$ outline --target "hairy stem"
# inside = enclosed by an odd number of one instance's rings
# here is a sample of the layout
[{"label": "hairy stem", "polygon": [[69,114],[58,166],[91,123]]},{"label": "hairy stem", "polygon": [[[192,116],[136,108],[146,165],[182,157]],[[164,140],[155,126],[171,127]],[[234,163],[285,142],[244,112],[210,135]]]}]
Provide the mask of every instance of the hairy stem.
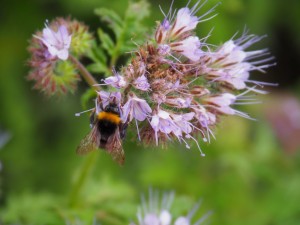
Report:
[{"label": "hairy stem", "polygon": [[94,86],[98,84],[96,80],[94,78],[84,66],[82,63],[73,56],[71,55],[69,55],[69,59],[75,64],[77,68],[80,72],[81,75],[88,84],[93,88],[98,91],[100,90],[100,87],[98,86]]}]

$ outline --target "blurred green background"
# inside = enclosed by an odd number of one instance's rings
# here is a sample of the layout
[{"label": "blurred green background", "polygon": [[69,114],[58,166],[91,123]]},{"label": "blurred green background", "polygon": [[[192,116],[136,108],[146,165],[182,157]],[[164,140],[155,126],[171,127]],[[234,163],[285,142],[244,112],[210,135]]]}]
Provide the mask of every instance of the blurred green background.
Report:
[{"label": "blurred green background", "polygon": [[[146,148],[136,142],[136,137],[128,137],[124,144],[126,155],[126,164],[121,167],[114,163],[108,155],[100,151],[85,157],[80,157],[75,154],[75,150],[82,137],[89,131],[88,116],[75,117],[74,113],[81,111],[80,94],[88,87],[82,82],[77,93],[66,97],[49,99],[37,91],[32,89],[33,84],[25,79],[29,69],[25,64],[29,56],[26,50],[31,34],[42,28],[46,19],[50,20],[58,16],[71,16],[88,24],[92,30],[98,27],[100,22],[93,12],[94,8],[107,7],[122,15],[129,2],[113,0],[31,0],[26,1],[16,0],[1,3],[0,16],[0,135],[9,134],[11,139],[0,149],[1,170],[0,175],[0,224],[65,224],[66,219],[72,224],[77,219],[89,225],[95,216],[104,224],[129,224],[124,222],[128,218],[134,219],[141,192],[147,192],[149,186],[163,190],[175,190],[178,196],[182,196],[179,210],[186,210],[201,197],[204,201],[200,214],[209,210],[215,211],[210,220],[212,224],[237,225],[244,224],[293,225],[300,224],[300,105],[300,0],[223,0],[217,10],[218,16],[210,21],[198,25],[197,34],[203,37],[214,27],[209,43],[219,44],[229,39],[238,31],[242,31],[245,25],[255,34],[268,35],[256,48],[268,48],[276,58],[277,66],[269,69],[267,74],[254,74],[254,79],[279,83],[279,87],[271,89],[269,95],[259,97],[263,104],[239,108],[258,119],[257,122],[235,117],[225,118],[216,131],[217,140],[208,145],[201,143],[207,157],[201,158],[197,149],[186,150],[183,146],[179,147],[171,146],[166,150]],[[158,5],[167,10],[171,2],[150,0],[151,16],[144,22],[151,32],[156,21],[163,18]],[[97,160],[75,200],[70,200],[77,192],[75,183],[81,171],[86,169],[89,161]],[[203,13],[219,1],[210,0],[199,13]],[[173,4],[177,7],[183,7],[187,3],[178,0]]]}]

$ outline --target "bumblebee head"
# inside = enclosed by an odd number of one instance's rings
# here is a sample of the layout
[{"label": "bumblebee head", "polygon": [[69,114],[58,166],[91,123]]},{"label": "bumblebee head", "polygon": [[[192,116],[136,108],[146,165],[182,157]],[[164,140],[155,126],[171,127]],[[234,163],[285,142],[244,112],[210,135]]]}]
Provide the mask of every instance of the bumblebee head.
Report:
[{"label": "bumblebee head", "polygon": [[118,106],[116,105],[118,104],[109,104],[105,107],[104,111],[106,112],[113,113],[119,115],[120,115],[120,110]]}]

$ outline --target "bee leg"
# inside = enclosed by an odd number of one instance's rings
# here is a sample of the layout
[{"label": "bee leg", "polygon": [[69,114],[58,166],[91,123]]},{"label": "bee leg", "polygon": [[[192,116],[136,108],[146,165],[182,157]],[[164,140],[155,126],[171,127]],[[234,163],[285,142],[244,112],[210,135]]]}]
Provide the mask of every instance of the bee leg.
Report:
[{"label": "bee leg", "polygon": [[128,124],[129,123],[123,123],[125,124],[120,124],[119,129],[120,137],[122,141],[124,139],[126,135],[126,131]]}]

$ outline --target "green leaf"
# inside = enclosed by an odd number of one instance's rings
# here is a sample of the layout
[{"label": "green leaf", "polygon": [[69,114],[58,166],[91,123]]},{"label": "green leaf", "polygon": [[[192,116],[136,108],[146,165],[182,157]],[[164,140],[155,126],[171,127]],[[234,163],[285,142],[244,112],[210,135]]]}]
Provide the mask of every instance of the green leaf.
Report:
[{"label": "green leaf", "polygon": [[100,73],[109,74],[110,72],[105,64],[99,63],[95,63],[91,64],[86,67],[90,72],[95,73]]},{"label": "green leaf", "polygon": [[102,44],[100,45],[106,50],[107,50],[111,58],[109,65],[109,67],[115,66],[118,59],[124,53],[132,51],[136,48],[136,43],[142,42],[144,40],[147,29],[142,23],[145,17],[149,16],[149,5],[147,1],[143,0],[138,2],[134,2],[130,1],[124,17],[123,19],[114,12],[110,10],[106,9],[96,9],[95,11],[96,15],[100,16],[100,19],[108,24],[108,27],[114,32],[116,40],[114,44],[111,38],[100,29],[99,28],[98,35]]},{"label": "green leaf", "polygon": [[96,45],[98,44],[94,43],[92,47],[88,53],[87,56],[91,59],[96,62],[99,62],[105,64],[107,63],[107,57],[104,52],[103,49]]},{"label": "green leaf", "polygon": [[123,21],[121,17],[113,11],[105,8],[99,8],[101,9],[96,9],[95,12],[96,15],[100,16],[101,20],[107,23],[110,28],[114,31],[117,37],[119,37],[122,31],[123,27]]},{"label": "green leaf", "polygon": [[97,31],[98,33],[99,38],[101,41],[101,46],[106,50],[107,50],[110,55],[112,55],[112,54],[114,50],[115,44],[108,34],[107,34],[100,28],[99,27]]}]

